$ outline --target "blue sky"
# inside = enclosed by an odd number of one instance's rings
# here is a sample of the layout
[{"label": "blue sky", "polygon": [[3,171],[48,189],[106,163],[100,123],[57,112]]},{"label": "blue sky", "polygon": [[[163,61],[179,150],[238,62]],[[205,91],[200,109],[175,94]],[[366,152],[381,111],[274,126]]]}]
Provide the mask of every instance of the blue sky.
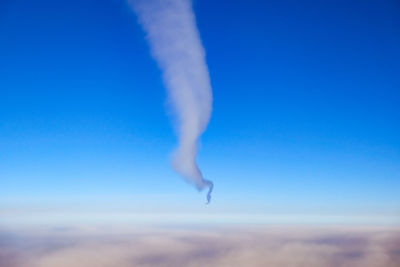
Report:
[{"label": "blue sky", "polygon": [[198,26],[207,57],[214,97],[212,119],[202,138],[198,161],[205,175],[216,183],[211,206],[204,206],[205,193],[199,194],[172,171],[169,165],[169,155],[177,144],[159,68],[152,58],[142,30],[129,6],[122,0],[83,1],[7,0],[0,3],[0,199],[3,209],[17,206],[90,205],[97,203],[127,207],[135,211],[245,213],[269,214],[274,213],[363,214],[400,216],[400,104],[400,4],[396,1],[224,1],[204,0],[193,3]]}]

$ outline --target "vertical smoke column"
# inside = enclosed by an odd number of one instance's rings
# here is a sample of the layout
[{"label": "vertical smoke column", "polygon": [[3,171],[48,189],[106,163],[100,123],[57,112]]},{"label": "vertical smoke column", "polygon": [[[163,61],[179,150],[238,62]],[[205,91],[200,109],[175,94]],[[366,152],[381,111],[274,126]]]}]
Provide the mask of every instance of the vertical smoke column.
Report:
[{"label": "vertical smoke column", "polygon": [[196,186],[199,191],[208,186],[207,200],[210,201],[213,183],[203,178],[202,174],[196,163],[198,140],[208,123],[211,114],[212,94],[208,70],[205,60],[205,54],[196,25],[192,4],[190,0],[130,0],[131,4],[138,17],[140,23],[145,30],[152,54],[162,71],[164,83],[168,91],[171,102],[177,117],[177,129],[179,133],[179,145],[173,155],[172,164],[173,168],[188,181]]}]

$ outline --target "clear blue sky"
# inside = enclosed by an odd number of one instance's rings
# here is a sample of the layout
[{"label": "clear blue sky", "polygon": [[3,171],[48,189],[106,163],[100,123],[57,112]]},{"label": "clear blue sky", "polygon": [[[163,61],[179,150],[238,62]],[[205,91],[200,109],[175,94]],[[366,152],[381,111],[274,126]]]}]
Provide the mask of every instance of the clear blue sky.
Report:
[{"label": "clear blue sky", "polygon": [[133,209],[169,212],[193,212],[316,213],[361,213],[400,216],[400,4],[397,0],[355,1],[233,1],[199,0],[194,3],[198,26],[207,56],[214,96],[213,112],[210,124],[202,139],[198,160],[205,176],[214,181],[215,187],[212,205],[204,206],[204,192],[199,194],[171,170],[168,158],[176,143],[159,69],[150,55],[148,46],[134,14],[124,0],[35,0],[3,0],[0,4],[0,199],[3,208],[22,203],[88,203],[123,203]]}]

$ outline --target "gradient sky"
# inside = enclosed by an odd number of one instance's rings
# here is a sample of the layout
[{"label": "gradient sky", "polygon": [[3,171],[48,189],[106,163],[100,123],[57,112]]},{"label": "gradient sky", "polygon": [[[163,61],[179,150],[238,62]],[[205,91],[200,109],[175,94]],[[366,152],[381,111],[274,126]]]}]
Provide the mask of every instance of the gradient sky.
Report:
[{"label": "gradient sky", "polygon": [[200,0],[194,3],[198,26],[207,55],[214,97],[212,119],[202,138],[198,161],[205,176],[216,183],[211,206],[205,206],[205,192],[199,194],[171,170],[168,157],[177,143],[159,68],[150,55],[144,34],[133,12],[124,0],[35,0],[3,0],[0,4],[0,201],[2,210],[19,207],[63,205],[70,208],[94,205],[129,208],[133,211],[243,213],[269,214],[273,213],[364,214],[400,218],[400,4],[397,0],[355,1],[231,1]]}]

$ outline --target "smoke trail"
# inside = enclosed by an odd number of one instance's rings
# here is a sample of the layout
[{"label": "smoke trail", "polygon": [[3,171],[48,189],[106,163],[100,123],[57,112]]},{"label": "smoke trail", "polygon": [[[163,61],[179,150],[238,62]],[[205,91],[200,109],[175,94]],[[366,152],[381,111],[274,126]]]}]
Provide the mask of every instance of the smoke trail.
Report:
[{"label": "smoke trail", "polygon": [[172,164],[173,168],[188,181],[196,186],[199,191],[208,186],[207,204],[210,200],[213,183],[204,178],[196,162],[198,139],[207,126],[211,114],[212,94],[208,70],[205,60],[205,54],[196,25],[192,4],[190,0],[129,0],[140,22],[147,34],[147,38],[150,45],[152,54],[163,72],[163,80],[178,120],[177,128],[179,133],[179,145],[173,155]]}]

